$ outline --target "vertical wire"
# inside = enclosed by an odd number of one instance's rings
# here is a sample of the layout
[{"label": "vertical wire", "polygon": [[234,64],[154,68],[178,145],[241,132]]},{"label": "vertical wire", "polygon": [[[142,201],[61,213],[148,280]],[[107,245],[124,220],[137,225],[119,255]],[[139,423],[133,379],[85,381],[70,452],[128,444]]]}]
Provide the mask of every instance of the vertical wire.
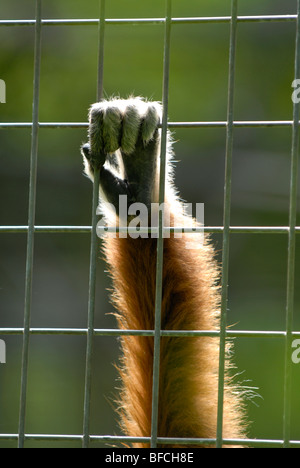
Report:
[{"label": "vertical wire", "polygon": [[[292,362],[291,358],[293,321],[294,303],[295,275],[296,236],[297,204],[297,191],[298,177],[299,155],[299,124],[300,104],[295,102],[293,109],[293,130],[292,141],[291,164],[290,189],[289,222],[288,251],[287,286],[286,321],[285,361],[284,378],[284,399],[283,422],[283,429],[284,447],[288,449],[290,441],[291,407],[292,371]],[[300,0],[298,0],[298,10],[296,38],[295,67],[295,79],[300,79]]]},{"label": "vertical wire", "polygon": [[93,198],[92,203],[92,231],[91,236],[90,259],[89,285],[88,314],[87,346],[86,351],[85,381],[84,400],[83,432],[83,448],[88,448],[89,444],[90,426],[90,413],[91,391],[92,358],[93,348],[94,324],[95,299],[96,285],[96,272],[97,250],[98,243],[97,240],[96,228],[97,224],[97,217],[96,212],[99,199],[99,187],[100,171],[96,170],[94,173]]},{"label": "vertical wire", "polygon": [[[83,448],[89,448],[90,432],[90,420],[92,363],[93,348],[94,328],[95,303],[96,287],[96,274],[98,243],[96,228],[97,226],[97,210],[99,198],[100,168],[95,168],[94,175],[92,206],[92,229],[91,236],[90,259],[89,284],[88,305],[88,330],[87,337],[85,382],[84,401],[83,430]],[[105,0],[100,0],[99,40],[98,53],[98,66],[97,89],[97,101],[101,100],[103,96],[103,80],[104,58],[104,36],[105,14]]]},{"label": "vertical wire", "polygon": [[100,11],[99,34],[98,57],[98,69],[97,92],[97,100],[99,101],[103,99],[104,77],[104,45],[105,23],[105,0],[100,0]]},{"label": "vertical wire", "polygon": [[30,173],[29,192],[28,225],[27,248],[26,265],[25,288],[24,319],[24,326],[21,377],[21,387],[19,416],[18,447],[23,449],[25,437],[25,423],[26,403],[27,389],[28,369],[29,349],[30,327],[31,315],[32,293],[33,262],[34,254],[34,232],[36,205],[37,164],[38,154],[39,105],[40,83],[41,47],[41,35],[42,27],[41,23],[42,9],[41,0],[36,0],[35,46],[34,65],[33,112],[32,110],[33,119],[31,141]]},{"label": "vertical wire", "polygon": [[[160,347],[161,333],[161,319],[162,297],[163,265],[163,248],[164,244],[163,237],[163,210],[159,210],[159,234],[157,242],[156,288],[155,307],[155,324],[154,347],[153,372],[152,405],[151,436],[151,448],[156,448],[157,444],[158,428],[158,414],[159,392]],[[172,0],[166,0],[165,36],[164,37],[164,59],[163,82],[163,94],[162,98],[163,106],[162,129],[161,144],[159,194],[159,202],[160,206],[165,200],[166,155],[167,151],[168,112],[169,82],[170,60],[171,27],[172,13]]]},{"label": "vertical wire", "polygon": [[234,126],[233,124],[234,98],[235,71],[237,24],[238,0],[232,0],[231,13],[230,47],[229,60],[229,73],[228,96],[226,147],[225,185],[224,192],[224,201],[223,224],[224,228],[223,235],[222,258],[222,283],[221,306],[220,337],[219,372],[218,397],[217,426],[217,434],[216,447],[221,449],[223,437],[223,419],[224,397],[225,370],[226,350],[226,336],[227,314],[228,289],[229,267],[230,220],[231,204],[232,159]]}]

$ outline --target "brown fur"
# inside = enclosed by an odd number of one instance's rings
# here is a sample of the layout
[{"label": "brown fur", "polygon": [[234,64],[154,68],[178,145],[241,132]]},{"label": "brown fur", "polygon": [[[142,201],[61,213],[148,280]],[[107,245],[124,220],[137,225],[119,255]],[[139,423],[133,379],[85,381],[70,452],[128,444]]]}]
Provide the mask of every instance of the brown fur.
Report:
[{"label": "brown fur", "polygon": [[[219,353],[219,339],[208,337],[161,337],[158,437],[170,437],[215,438],[217,422],[218,375]],[[161,326],[162,330],[218,330],[219,320],[218,268],[214,260],[213,249],[206,240],[205,245],[199,250],[185,249],[185,238],[178,239],[172,238],[164,239],[162,321]],[[154,330],[156,260],[157,239],[128,239],[108,238],[104,240],[104,250],[114,285],[112,298],[118,312],[116,316],[120,328],[132,330]],[[152,373],[154,338],[133,336],[122,338],[121,344],[123,355],[120,371],[122,387],[118,404],[122,428],[126,435],[137,437],[151,436]],[[244,438],[242,418],[241,400],[227,377],[225,387],[223,438]],[[150,447],[146,444],[135,443],[135,448]]]}]

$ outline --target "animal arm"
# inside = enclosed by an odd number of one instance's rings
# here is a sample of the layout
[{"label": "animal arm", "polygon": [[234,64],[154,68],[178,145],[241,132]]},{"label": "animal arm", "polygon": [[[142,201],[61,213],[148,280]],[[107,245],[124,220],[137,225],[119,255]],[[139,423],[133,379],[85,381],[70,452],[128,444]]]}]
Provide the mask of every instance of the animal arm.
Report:
[{"label": "animal arm", "polygon": [[[120,194],[127,197],[129,205],[138,201],[150,209],[152,204],[158,201],[158,191],[161,131],[159,127],[162,112],[160,104],[139,98],[131,98],[127,100],[115,99],[94,104],[90,110],[89,142],[82,147],[85,171],[92,181],[95,165],[100,166],[100,201],[102,212],[108,225],[113,226],[118,222]],[[216,438],[217,425],[219,339],[210,337],[161,337],[158,421],[158,437]],[[182,233],[179,239],[174,233],[164,240],[162,317],[161,328],[165,330],[219,330],[219,268],[214,257],[214,251],[207,236],[201,246],[195,233],[192,238],[186,233]],[[122,238],[118,235],[103,237],[103,250],[113,284],[112,301],[116,309],[115,315],[120,328],[134,330],[154,330],[157,239],[150,235]],[[122,356],[119,368],[122,386],[117,404],[121,427],[127,435],[135,437],[149,437],[151,433],[152,377],[154,337],[134,336],[123,336],[121,342]],[[240,394],[227,375],[225,383],[223,433],[224,438],[245,438],[244,412]],[[184,224],[188,218],[174,188],[172,162],[172,147],[169,135],[168,145],[164,217],[168,217],[171,226]],[[143,443],[134,443],[134,448],[148,447]],[[232,365],[228,359],[227,369]]]}]

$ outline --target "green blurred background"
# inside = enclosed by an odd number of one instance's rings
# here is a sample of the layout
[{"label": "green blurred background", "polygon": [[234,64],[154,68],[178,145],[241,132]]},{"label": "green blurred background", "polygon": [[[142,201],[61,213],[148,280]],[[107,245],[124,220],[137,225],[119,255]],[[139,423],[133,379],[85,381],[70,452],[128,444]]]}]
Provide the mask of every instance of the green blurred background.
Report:
[{"label": "green blurred background", "polygon": [[[229,24],[195,24],[173,26],[172,33],[169,116],[171,121],[226,121],[227,101]],[[231,225],[278,226],[288,224],[290,161],[292,131],[288,128],[236,129],[234,140]],[[240,23],[238,27],[235,120],[292,120],[291,84],[294,78],[295,22],[281,23]],[[57,337],[31,336],[25,433],[80,434],[82,429],[86,338],[63,336]],[[231,236],[228,320],[234,328],[244,330],[284,330],[287,270],[287,235],[235,235]],[[88,108],[96,99],[98,31],[96,26],[57,26],[43,28],[40,104],[40,122],[86,122]],[[89,251],[89,234],[36,234],[35,241],[32,314],[32,327],[87,327]],[[86,129],[41,129],[39,133],[39,150],[36,225],[90,225],[92,185],[82,174],[83,170],[79,147],[86,139]],[[163,25],[142,25],[106,26],[104,86],[106,96],[137,94],[161,101],[163,61]],[[205,222],[207,226],[222,225],[225,146],[225,129],[200,129],[176,130],[176,183],[183,198],[188,202],[205,202]],[[240,338],[235,340],[235,359],[241,380],[254,387],[261,397],[247,403],[251,424],[249,437],[282,439],[284,339]],[[7,84],[7,104],[0,104],[0,122],[31,122],[32,116],[34,27],[0,27],[0,76]],[[1,129],[0,225],[27,225],[29,168],[31,129]],[[23,327],[26,236],[22,234],[0,234],[0,327]],[[111,402],[118,382],[113,363],[119,359],[118,339],[96,337],[93,364],[91,434],[119,434]],[[17,433],[19,404],[22,336],[0,336],[7,344],[7,365],[0,365],[0,433]],[[106,18],[163,17],[165,9],[164,0],[107,0]],[[43,18],[99,18],[99,1],[43,0]],[[230,15],[230,0],[173,0],[173,17]],[[296,14],[296,0],[239,0],[239,15]],[[109,286],[104,263],[99,259],[97,271],[96,328],[115,328],[107,291]],[[2,0],[0,19],[33,19],[35,14],[35,1]],[[293,365],[292,439],[300,439],[300,365]],[[295,330],[299,329],[300,273],[297,255],[296,264]],[[26,442],[26,447],[79,447],[80,443],[52,443]],[[213,235],[219,257],[222,244],[220,235]],[[16,442],[0,442],[0,447],[14,447]]]}]

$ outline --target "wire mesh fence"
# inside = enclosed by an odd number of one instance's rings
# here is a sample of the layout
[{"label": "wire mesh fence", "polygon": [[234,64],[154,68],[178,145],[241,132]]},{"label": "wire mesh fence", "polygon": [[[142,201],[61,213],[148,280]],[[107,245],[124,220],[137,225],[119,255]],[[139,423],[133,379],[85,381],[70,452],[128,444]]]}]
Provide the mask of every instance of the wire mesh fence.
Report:
[{"label": "wire mesh fence", "polygon": [[[90,426],[91,405],[92,358],[95,339],[100,336],[117,336],[128,335],[153,336],[155,341],[152,412],[152,434],[138,441],[149,442],[154,449],[159,444],[185,444],[222,446],[227,444],[244,445],[245,440],[224,440],[222,433],[225,356],[225,342],[229,338],[285,339],[283,406],[282,422],[283,434],[282,439],[257,438],[247,439],[247,445],[254,447],[300,447],[300,440],[291,440],[292,343],[300,334],[293,329],[295,280],[296,238],[300,231],[297,221],[297,207],[299,119],[299,103],[295,102],[293,120],[265,120],[237,121],[234,114],[235,80],[238,24],[243,23],[292,23],[296,25],[296,37],[294,79],[300,79],[300,21],[298,0],[298,14],[243,16],[238,15],[238,0],[231,0],[231,16],[172,18],[172,0],[165,0],[166,14],[164,18],[145,18],[119,19],[105,18],[105,0],[100,0],[100,19],[42,19],[42,0],[36,0],[36,18],[28,20],[0,20],[0,28],[35,27],[35,48],[32,122],[0,122],[0,130],[30,128],[31,132],[31,148],[28,217],[28,225],[0,225],[0,234],[27,234],[24,312],[24,327],[0,327],[0,336],[19,335],[23,338],[18,433],[0,433],[0,441],[17,441],[19,447],[24,447],[27,441],[72,441],[81,442],[83,447],[88,447],[91,442],[114,443],[130,443],[138,440],[124,436],[92,434]],[[204,226],[205,232],[222,234],[222,292],[221,325],[218,332],[208,330],[178,331],[160,330],[162,286],[163,244],[162,219],[158,244],[156,306],[155,330],[121,330],[95,327],[94,319],[95,311],[96,269],[98,246],[96,231],[99,172],[95,177],[92,201],[92,216],[91,225],[85,226],[57,225],[36,225],[35,218],[37,198],[37,165],[39,149],[38,142],[40,129],[88,128],[87,122],[41,122],[39,117],[41,68],[42,34],[44,29],[59,26],[80,27],[98,26],[98,54],[97,99],[103,99],[103,82],[105,70],[104,50],[106,42],[106,28],[128,25],[146,25],[162,24],[164,28],[164,54],[162,84],[163,89],[162,96],[164,111],[162,126],[162,156],[161,161],[160,200],[164,200],[164,171],[167,129],[222,128],[226,130],[226,157],[223,220],[222,226]],[[159,360],[160,342],[161,336],[214,336],[220,338],[218,425],[215,439],[168,439],[157,436]],[[289,224],[285,226],[231,226],[231,196],[234,131],[238,128],[250,129],[283,128],[292,128],[289,218]],[[228,24],[230,28],[229,55],[227,119],[223,121],[168,122],[170,63],[170,49],[172,45],[172,29],[183,24],[196,24],[200,28],[205,24]],[[86,355],[84,385],[83,428],[81,434],[34,434],[26,432],[26,406],[28,398],[28,367],[30,348],[30,337],[37,335],[85,336],[86,340]],[[283,235],[287,240],[286,328],[280,331],[268,330],[241,330],[228,328],[227,314],[230,252],[230,244],[233,236],[251,235]],[[51,234],[84,234],[90,236],[90,256],[87,328],[31,327],[32,285],[35,252],[34,247],[36,236]]]}]

